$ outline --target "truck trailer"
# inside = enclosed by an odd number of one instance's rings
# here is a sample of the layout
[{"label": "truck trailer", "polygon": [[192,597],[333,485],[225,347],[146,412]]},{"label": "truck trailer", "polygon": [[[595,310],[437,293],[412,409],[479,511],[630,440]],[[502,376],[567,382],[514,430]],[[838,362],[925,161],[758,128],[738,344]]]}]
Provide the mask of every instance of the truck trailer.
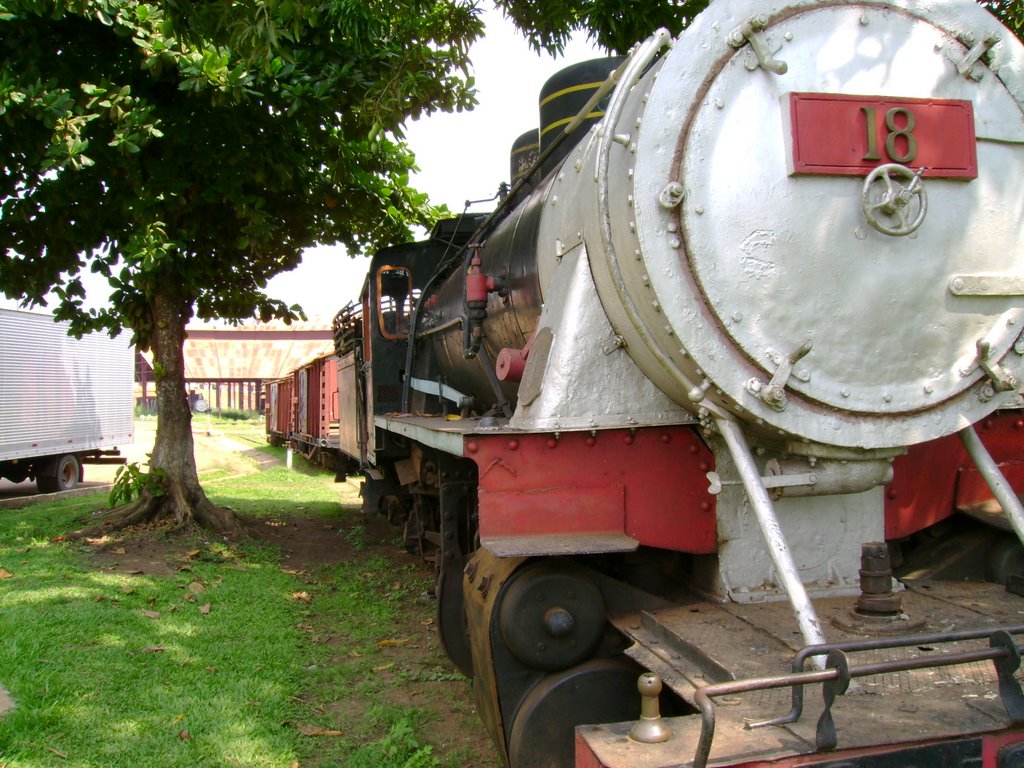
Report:
[{"label": "truck trailer", "polygon": [[69,324],[40,313],[0,309],[0,477],[18,483],[32,478],[42,493],[70,490],[83,480],[84,463],[124,463],[119,448],[133,442],[133,400],[134,354],[126,333],[114,338],[97,332],[76,339],[68,335]]}]

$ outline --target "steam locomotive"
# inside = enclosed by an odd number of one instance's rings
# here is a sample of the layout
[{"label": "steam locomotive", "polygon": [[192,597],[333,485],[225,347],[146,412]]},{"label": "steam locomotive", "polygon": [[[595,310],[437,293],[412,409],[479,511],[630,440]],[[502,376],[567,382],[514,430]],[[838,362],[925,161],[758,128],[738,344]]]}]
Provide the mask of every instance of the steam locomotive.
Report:
[{"label": "steam locomotive", "polygon": [[1024,699],[1019,680],[1024,535],[1021,378],[1024,360],[1024,46],[971,0],[716,0],[676,41],[660,30],[622,59],[584,63],[557,76],[541,95],[541,127],[516,143],[511,189],[493,213],[441,221],[426,240],[375,253],[360,301],[336,317],[337,445],[344,469],[364,475],[364,504],[403,524],[406,546],[436,562],[439,635],[454,664],[474,681],[479,710],[503,761],[512,766],[825,766],[1024,765]]}]

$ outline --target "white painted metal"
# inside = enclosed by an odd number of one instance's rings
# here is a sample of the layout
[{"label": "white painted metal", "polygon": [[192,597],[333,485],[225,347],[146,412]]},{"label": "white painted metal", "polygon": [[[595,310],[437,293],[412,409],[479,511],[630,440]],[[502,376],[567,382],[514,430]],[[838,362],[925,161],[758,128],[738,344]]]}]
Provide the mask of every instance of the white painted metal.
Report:
[{"label": "white painted metal", "polygon": [[549,291],[560,299],[544,306],[538,329],[549,329],[552,335],[551,351],[546,354],[536,344],[528,359],[526,379],[536,376],[542,384],[536,398],[524,398],[525,381],[520,390],[520,402],[509,424],[509,428],[526,431],[547,431],[614,428],[686,423],[693,417],[671,400],[645,376],[618,342],[596,295],[586,249],[581,245],[565,253],[557,263]]},{"label": "white painted metal", "polygon": [[127,446],[133,440],[133,414],[134,351],[126,333],[114,339],[102,333],[94,333],[77,340],[67,335],[68,323],[54,321],[51,315],[0,309],[0,461],[34,458]]},{"label": "white painted metal", "polygon": [[464,435],[473,431],[477,426],[477,419],[453,421],[444,421],[440,419],[406,416],[375,416],[373,421],[376,428],[403,435],[423,444],[456,456],[464,456]]},{"label": "white painted metal", "polygon": [[[1013,392],[995,392],[978,360],[978,341],[988,343],[989,359],[1019,378],[1024,372],[1019,340],[1024,326],[1024,300],[1013,291],[977,296],[954,295],[949,286],[953,275],[994,275],[1015,284],[1024,269],[1024,100],[1021,93],[1024,47],[970,0],[832,5],[818,2],[741,0],[711,5],[661,62],[630,91],[617,90],[618,116],[564,165],[550,205],[582,195],[598,201],[599,215],[579,222],[574,211],[551,211],[541,236],[572,243],[573,229],[589,247],[595,281],[613,328],[638,366],[677,402],[694,412],[729,410],[762,434],[855,448],[887,448],[920,442],[959,430],[1015,397]],[[862,178],[789,175],[783,104],[791,91],[972,100],[978,140],[979,177],[971,182],[923,178],[930,209],[920,229],[910,236],[893,238],[868,226],[862,211]],[[766,16],[765,35],[775,58],[788,64],[781,76],[752,65],[750,46],[731,47],[729,33],[755,13]],[[956,71],[967,49],[956,37],[968,31],[978,38],[1003,31],[989,72],[981,62],[973,65],[980,82]],[[785,407],[772,407],[755,390],[769,383],[784,360],[809,344],[810,350],[785,378]],[[683,185],[683,202],[674,208],[661,196],[674,182]],[[552,269],[544,278],[546,301]]]},{"label": "white painted metal", "polygon": [[[630,412],[699,420],[708,432],[725,488],[717,501],[719,552],[703,561],[704,583],[721,600],[790,598],[806,642],[819,642],[822,634],[807,593],[842,594],[857,590],[860,545],[884,539],[882,484],[888,477],[884,464],[902,447],[957,432],[1019,396],[1004,385],[1024,375],[1024,247],[1024,47],[972,0],[867,0],[852,6],[809,0],[735,0],[713,3],[647,73],[627,64],[603,121],[564,163],[550,188],[540,226],[538,264],[545,305],[540,323],[551,352],[530,357],[511,429],[580,429],[627,425]],[[973,181],[920,178],[929,205],[918,230],[898,238],[877,230],[864,218],[863,177],[792,176],[785,117],[791,92],[969,100],[973,103],[979,172]],[[831,459],[828,475],[792,463],[773,484],[809,497],[772,500],[758,470],[772,460],[784,466],[792,453]],[[1003,33],[989,60],[967,61],[966,32],[978,40]],[[760,52],[730,43],[733,30],[756,27]],[[660,32],[637,50],[642,57],[665,43]],[[643,380],[648,379],[679,407],[668,409]],[[764,27],[746,24],[757,13],[765,17]],[[760,448],[756,459],[747,448],[748,438]]]},{"label": "white painted metal", "polygon": [[774,565],[778,579],[792,607],[805,644],[810,645],[824,643],[825,639],[815,610],[808,595],[768,493],[761,480],[760,474],[741,428],[729,418],[715,419],[718,430],[724,439],[737,469],[764,539],[764,543]]}]

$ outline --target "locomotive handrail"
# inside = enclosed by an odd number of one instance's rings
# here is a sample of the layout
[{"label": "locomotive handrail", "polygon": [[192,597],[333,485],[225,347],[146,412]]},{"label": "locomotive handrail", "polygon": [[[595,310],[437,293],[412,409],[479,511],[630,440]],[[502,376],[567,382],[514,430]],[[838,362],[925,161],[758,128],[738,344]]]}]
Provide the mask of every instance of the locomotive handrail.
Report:
[{"label": "locomotive handrail", "polygon": [[[841,644],[835,644],[829,649],[826,669],[796,672],[790,674],[730,681],[698,688],[693,698],[701,711],[701,728],[692,768],[706,768],[715,733],[716,713],[712,699],[716,697],[784,687],[793,687],[795,691],[805,685],[819,682],[823,684],[825,707],[819,719],[816,734],[816,747],[819,751],[835,748],[838,738],[830,709],[835,697],[844,693],[851,679],[889,673],[948,666],[987,660],[993,661],[998,675],[999,693],[1010,720],[1016,725],[1024,721],[1024,695],[1014,675],[1020,664],[1021,649],[1012,638],[1012,634],[1022,634],[1022,626],[977,631],[975,639],[990,638],[990,648],[943,654],[937,657],[922,657],[850,666]],[[950,636],[962,634],[953,632],[936,635],[896,638],[884,641],[859,641],[845,645],[854,646],[884,643],[880,648],[910,647],[921,644],[921,638],[942,638],[928,642],[941,642],[967,638]],[[802,649],[803,658],[822,654],[824,645]],[[848,650],[869,650],[859,647]]]},{"label": "locomotive handrail", "polygon": [[[949,642],[981,639],[991,635],[992,629],[971,629],[916,635],[829,643],[805,646],[795,654],[792,666],[793,673],[804,672],[807,659],[814,656],[824,656],[835,649],[847,652],[860,652],[913,646],[932,645]],[[772,719],[750,723],[749,728],[755,728],[792,723],[798,721],[803,709],[803,687],[798,685],[793,687],[791,709],[785,714]],[[1024,624],[1004,628],[1011,634],[1024,634]]]},{"label": "locomotive handrail", "polygon": [[969,455],[1002,508],[1020,541],[1024,544],[1024,506],[983,444],[973,426],[969,426],[960,430],[958,434]]}]

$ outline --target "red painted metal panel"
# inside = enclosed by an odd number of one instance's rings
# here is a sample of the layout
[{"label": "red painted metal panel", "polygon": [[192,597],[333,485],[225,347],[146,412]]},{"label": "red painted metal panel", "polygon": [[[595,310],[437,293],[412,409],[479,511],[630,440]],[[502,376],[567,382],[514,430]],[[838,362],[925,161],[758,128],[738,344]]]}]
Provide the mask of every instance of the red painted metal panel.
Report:
[{"label": "red painted metal panel", "polygon": [[475,461],[479,468],[480,528],[482,536],[537,536],[594,532],[593,525],[608,526],[615,515],[617,489],[621,487],[624,511],[618,530],[645,545],[692,553],[709,553],[716,550],[715,498],[707,493],[706,473],[713,469],[713,456],[692,427],[666,427],[553,434],[475,435],[466,438],[465,455]]},{"label": "red painted metal panel", "polygon": [[[902,538],[951,516],[958,506],[973,505],[992,498],[984,482],[972,477],[976,472],[958,436],[952,435],[942,439],[911,447],[906,455],[897,458],[894,462],[894,478],[886,490],[885,519],[885,534],[887,539]],[[1024,413],[1008,411],[991,416],[976,427],[979,436],[1018,494],[1024,492]]]},{"label": "red painted metal panel", "polygon": [[959,100],[890,98],[813,93],[791,93],[789,97],[792,162],[792,172],[797,174],[864,175],[883,163],[899,163],[915,169],[925,167],[924,178],[947,178],[974,179],[978,173],[973,107],[971,101]]},{"label": "red painted metal panel", "polygon": [[307,409],[306,414],[305,433],[314,440],[320,436],[321,423],[320,418],[322,402],[323,382],[324,371],[322,359],[317,359],[308,364],[309,372],[307,380]]},{"label": "red painted metal panel", "polygon": [[479,493],[480,505],[488,509],[487,516],[481,515],[480,534],[484,540],[493,536],[522,536],[551,535],[569,531],[576,533],[622,533],[625,529],[625,488],[621,485],[582,487],[566,485],[558,487],[534,488],[526,490],[495,491],[481,489]]},{"label": "red painted metal panel", "polygon": [[281,434],[289,437],[294,428],[294,379],[290,378],[281,381],[278,398],[278,426]]},{"label": "red painted metal panel", "polygon": [[292,400],[291,396],[292,388],[292,378],[287,378],[271,382],[266,385],[267,399],[266,408],[267,432],[283,439],[290,437],[291,427]]},{"label": "red painted metal panel", "polygon": [[[644,745],[624,739],[621,727],[613,726],[577,730],[575,737],[575,768],[635,768],[641,764],[646,768],[679,768],[690,763],[678,760],[678,752],[668,759],[659,759],[664,752],[659,745],[650,750],[654,755],[643,756]],[[878,763],[888,755],[887,765],[895,765],[893,755],[901,750],[944,743],[940,741],[923,740],[855,749],[803,754],[794,754],[773,759],[763,759],[743,757],[720,758],[713,761],[717,768],[813,768],[817,766],[848,766],[852,768],[867,768]],[[1000,768],[999,752],[1003,747],[1024,742],[1024,732],[1017,730],[1007,730],[1002,732],[975,734],[981,741],[981,762],[977,768]],[[680,749],[693,749],[691,744]]]}]

